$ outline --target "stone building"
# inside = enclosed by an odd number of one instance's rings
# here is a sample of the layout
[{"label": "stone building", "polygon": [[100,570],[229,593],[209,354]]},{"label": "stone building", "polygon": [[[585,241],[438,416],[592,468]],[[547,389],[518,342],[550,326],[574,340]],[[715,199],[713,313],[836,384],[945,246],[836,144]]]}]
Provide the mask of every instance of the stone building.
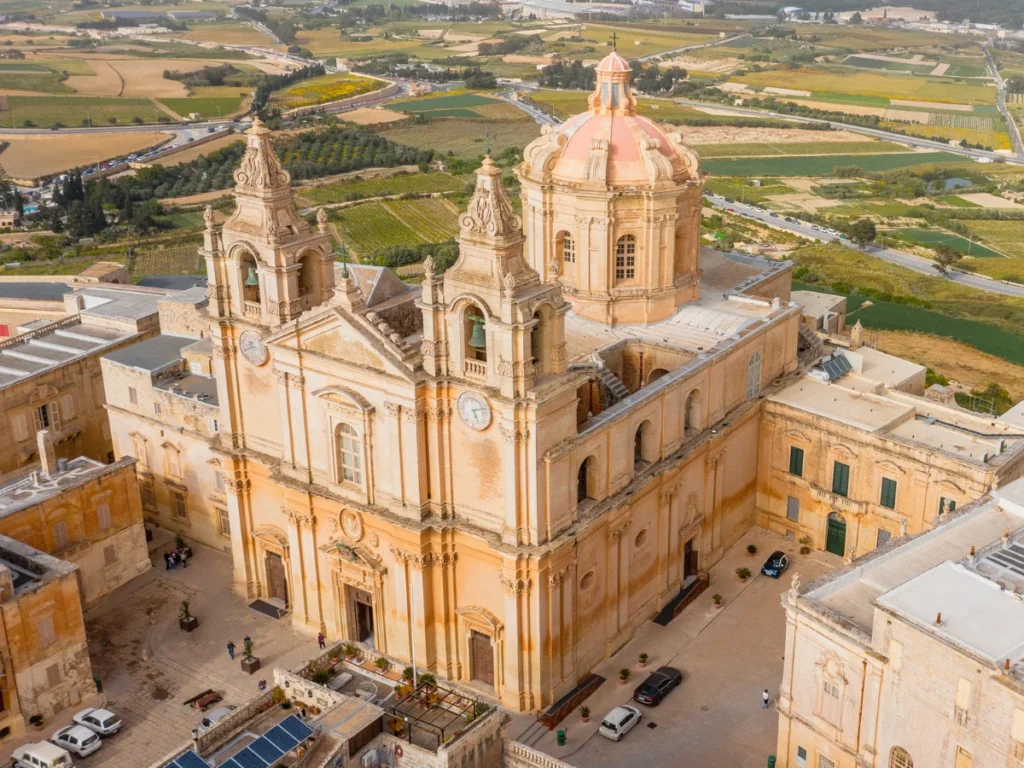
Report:
[{"label": "stone building", "polygon": [[96,705],[96,688],[93,680],[82,612],[76,566],[37,550],[28,545],[0,535],[0,661],[3,673],[0,677],[0,740],[23,735],[29,718],[37,714],[47,718],[65,707],[82,704]]},{"label": "stone building", "polygon": [[[697,248],[701,173],[679,136],[636,114],[625,62],[614,53],[602,62],[588,115],[536,140],[520,168],[527,225],[514,213],[490,158],[478,170],[475,194],[460,221],[460,258],[443,276],[428,259],[422,287],[404,286],[386,271],[335,265],[323,216],[314,230],[295,213],[289,183],[261,123],[255,121],[236,179],[237,210],[222,227],[207,219],[204,249],[210,284],[210,303],[196,310],[207,326],[164,335],[103,362],[116,452],[138,457],[141,474],[150,473],[156,498],[144,502],[162,522],[183,499],[189,527],[206,541],[230,545],[237,591],[286,610],[298,628],[364,643],[448,677],[487,685],[512,710],[537,710],[556,701],[711,565],[754,522],[761,395],[795,369],[800,308],[789,302],[790,266],[747,266]],[[587,220],[562,220],[563,210],[586,211]],[[212,376],[196,363],[209,354]]]},{"label": "stone building", "polygon": [[974,413],[924,397],[925,368],[864,346],[827,356],[804,377],[765,398],[760,436],[758,487],[758,524],[808,542],[811,546],[853,559],[900,535],[915,534],[935,526],[943,516],[1024,474],[1024,441],[1020,427],[1004,419]]},{"label": "stone building", "polygon": [[0,483],[0,533],[77,566],[83,603],[88,605],[150,567],[135,469],[136,459],[127,456],[109,465],[83,456],[70,460],[56,458],[49,434],[45,429],[38,434],[39,453],[42,458],[39,468],[6,475]]},{"label": "stone building", "polygon": [[19,335],[0,341],[0,440],[7,449],[0,454],[0,474],[14,471],[39,460],[35,435],[40,429],[49,431],[58,457],[72,459],[83,456],[100,461],[112,460],[112,443],[104,406],[104,393],[99,357],[158,333],[157,302],[167,291],[103,284],[62,293],[65,312],[59,319],[44,318],[27,324]]},{"label": "stone building", "polygon": [[782,768],[851,768],[868,765],[890,768],[1015,766],[1024,760],[1024,610],[1020,597],[1024,582],[1024,481],[1017,480],[973,504],[947,515],[939,526],[923,534],[894,541],[805,589],[794,588],[784,600],[787,616],[785,664],[779,702],[778,766]]}]

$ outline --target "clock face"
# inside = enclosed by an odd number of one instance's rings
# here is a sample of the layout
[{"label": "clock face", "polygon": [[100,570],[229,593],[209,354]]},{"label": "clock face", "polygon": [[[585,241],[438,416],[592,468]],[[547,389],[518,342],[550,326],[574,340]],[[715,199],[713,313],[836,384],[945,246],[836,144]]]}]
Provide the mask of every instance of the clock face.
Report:
[{"label": "clock face", "polygon": [[457,401],[457,409],[460,416],[466,425],[472,429],[479,431],[485,429],[491,423],[491,409],[485,398],[476,392],[462,392]]},{"label": "clock face", "polygon": [[268,356],[268,351],[261,337],[258,332],[251,330],[246,330],[239,336],[239,348],[244,358],[253,365],[262,365],[267,362]]}]

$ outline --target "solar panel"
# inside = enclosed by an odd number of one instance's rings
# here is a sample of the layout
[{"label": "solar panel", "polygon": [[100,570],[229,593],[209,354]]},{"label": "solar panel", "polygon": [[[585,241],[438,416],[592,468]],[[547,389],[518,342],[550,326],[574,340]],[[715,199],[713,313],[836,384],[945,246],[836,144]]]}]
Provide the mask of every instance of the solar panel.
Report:
[{"label": "solar panel", "polygon": [[269,741],[283,753],[291,750],[297,743],[293,737],[279,724],[265,734],[261,738]]},{"label": "solar panel", "polygon": [[270,762],[263,760],[250,746],[234,755],[232,759],[244,768],[267,768]]},{"label": "solar panel", "polygon": [[266,738],[259,738],[248,746],[269,764],[271,764],[282,757],[284,752],[278,748]]},{"label": "solar panel", "polygon": [[169,768],[209,768],[209,764],[204,761],[201,757],[193,751],[189,750],[177,758],[166,767]]},{"label": "solar panel", "polygon": [[844,355],[836,354],[829,360],[823,362],[822,366],[828,376],[829,380],[836,380],[852,370],[852,365]]},{"label": "solar panel", "polygon": [[292,736],[296,739],[297,743],[309,738],[313,734],[313,730],[306,725],[298,716],[292,715],[287,718],[278,725],[283,728]]}]

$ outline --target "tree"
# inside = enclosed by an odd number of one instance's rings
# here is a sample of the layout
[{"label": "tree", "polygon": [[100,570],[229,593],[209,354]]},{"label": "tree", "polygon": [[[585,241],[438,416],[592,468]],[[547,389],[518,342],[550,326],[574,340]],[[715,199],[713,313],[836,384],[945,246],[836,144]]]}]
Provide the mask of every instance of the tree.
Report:
[{"label": "tree", "polygon": [[869,218],[861,218],[850,224],[846,232],[854,242],[862,246],[872,242],[876,239],[877,231],[874,223]]},{"label": "tree", "polygon": [[948,268],[959,262],[962,258],[962,254],[946,244],[939,244],[934,247],[935,257],[933,266],[941,275],[948,275]]},{"label": "tree", "polygon": [[863,20],[859,12],[854,12],[850,18],[849,23],[857,25],[862,24]]}]

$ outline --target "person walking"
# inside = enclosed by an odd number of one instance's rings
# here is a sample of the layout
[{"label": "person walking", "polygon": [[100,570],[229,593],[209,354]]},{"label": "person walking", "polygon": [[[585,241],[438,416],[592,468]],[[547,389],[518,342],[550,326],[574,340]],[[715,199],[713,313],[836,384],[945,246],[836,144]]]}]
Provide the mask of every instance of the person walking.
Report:
[{"label": "person walking", "polygon": [[227,644],[227,649],[231,660],[235,659],[235,650],[236,646],[233,642],[229,640]]},{"label": "person walking", "polygon": [[171,561],[171,556],[169,552],[165,552],[163,555],[165,562],[165,570],[171,570],[172,566]]},{"label": "person walking", "polygon": [[324,634],[320,632],[317,637],[318,645],[321,650],[324,650],[326,646]]},{"label": "person walking", "polygon": [[186,550],[181,550],[180,555],[180,559],[183,569],[187,568],[187,564],[188,558]]},{"label": "person walking", "polygon": [[762,695],[762,709],[768,709],[770,700],[770,697],[768,689],[765,689]]}]

